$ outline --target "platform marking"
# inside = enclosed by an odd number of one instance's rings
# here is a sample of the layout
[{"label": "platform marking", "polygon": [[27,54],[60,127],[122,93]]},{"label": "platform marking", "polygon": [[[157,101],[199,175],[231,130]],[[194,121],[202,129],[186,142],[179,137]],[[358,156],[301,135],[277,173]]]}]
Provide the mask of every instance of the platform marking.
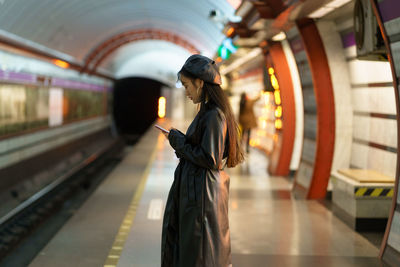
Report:
[{"label": "platform marking", "polygon": [[381,198],[386,197],[393,197],[394,189],[392,188],[382,188],[363,187],[359,188],[355,188],[354,190],[356,198],[357,197],[377,197]]},{"label": "platform marking", "polygon": [[[109,252],[109,254],[105,262],[103,267],[116,267],[117,265],[129,232],[127,230],[129,231],[133,224],[136,213],[136,210],[141,199],[150,171],[151,167],[153,164],[158,148],[158,144],[160,141],[160,137],[152,153],[149,161],[139,183],[128,210],[125,215],[113,244]],[[113,249],[116,247],[120,247],[122,249]]]},{"label": "platform marking", "polygon": [[373,191],[371,194],[371,196],[378,197],[376,196],[380,196],[380,195],[383,190],[383,188],[378,188],[374,190]]},{"label": "platform marking", "polygon": [[109,255],[108,258],[118,258],[121,256],[117,255]]},{"label": "platform marking", "polygon": [[163,203],[162,199],[152,199],[150,202],[147,217],[150,220],[160,220],[162,216],[163,210]]},{"label": "platform marking", "polygon": [[355,193],[356,196],[363,196],[364,194],[367,190],[367,188],[359,188]]}]

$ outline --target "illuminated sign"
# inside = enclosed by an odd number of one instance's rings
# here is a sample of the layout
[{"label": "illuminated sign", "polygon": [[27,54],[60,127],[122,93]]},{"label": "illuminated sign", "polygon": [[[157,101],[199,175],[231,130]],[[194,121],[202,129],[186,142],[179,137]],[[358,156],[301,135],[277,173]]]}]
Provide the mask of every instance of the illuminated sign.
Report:
[{"label": "illuminated sign", "polygon": [[231,38],[226,38],[219,47],[218,50],[218,56],[225,60],[229,58],[231,54],[235,53],[237,50],[238,46],[235,46],[233,43]]}]

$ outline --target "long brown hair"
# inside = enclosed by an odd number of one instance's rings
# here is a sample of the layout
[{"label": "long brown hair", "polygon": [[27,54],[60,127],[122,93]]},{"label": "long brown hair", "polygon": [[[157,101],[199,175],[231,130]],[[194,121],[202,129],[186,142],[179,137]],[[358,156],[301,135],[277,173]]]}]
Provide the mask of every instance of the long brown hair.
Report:
[{"label": "long brown hair", "polygon": [[[201,114],[206,111],[206,100],[220,109],[223,113],[225,117],[227,125],[228,144],[228,148],[227,167],[234,167],[240,163],[244,160],[243,152],[240,144],[239,135],[239,128],[232,111],[230,104],[226,95],[220,86],[221,85],[212,84],[205,81],[202,88],[200,107],[199,113]],[[180,75],[183,75],[193,81],[196,77],[182,68],[178,73],[178,77],[180,80]]]}]

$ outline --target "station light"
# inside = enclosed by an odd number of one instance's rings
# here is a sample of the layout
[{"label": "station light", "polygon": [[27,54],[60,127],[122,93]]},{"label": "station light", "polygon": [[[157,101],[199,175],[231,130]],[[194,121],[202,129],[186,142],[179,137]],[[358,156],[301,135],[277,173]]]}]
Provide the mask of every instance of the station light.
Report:
[{"label": "station light", "polygon": [[249,142],[250,146],[255,147],[260,145],[260,139],[258,138],[251,138]]},{"label": "station light", "polygon": [[262,127],[260,128],[265,129],[267,128],[267,122],[264,120],[262,120]]},{"label": "station light", "polygon": [[275,110],[274,115],[275,113],[275,129],[278,130],[282,129],[283,125],[282,119],[283,109],[281,105],[282,103],[280,92],[279,82],[278,81],[276,77],[274,68],[270,67],[268,69],[268,73],[270,77],[270,82],[274,90]]},{"label": "station light", "polygon": [[267,46],[268,44],[269,43],[265,40],[263,41],[259,44],[259,47],[263,48]]},{"label": "station light", "polygon": [[264,103],[265,106],[269,104],[270,100],[271,92],[266,92],[264,91],[261,93],[263,97]]},{"label": "station light", "polygon": [[268,73],[271,75],[275,74],[274,73],[274,69],[271,67],[269,68],[268,69]]},{"label": "station light", "polygon": [[279,90],[275,90],[274,94],[275,100],[276,105],[281,105],[281,99],[280,92]]},{"label": "station light", "polygon": [[310,14],[309,13],[308,17],[313,18],[320,18],[326,15],[336,9],[350,2],[352,0],[334,0],[330,2],[321,7]]},{"label": "station light", "polygon": [[281,118],[282,116],[282,106],[277,106],[275,110],[275,117],[277,118]]},{"label": "station light", "polygon": [[166,101],[165,97],[160,97],[158,101],[158,114],[159,118],[164,118],[166,114]]},{"label": "station light", "polygon": [[281,119],[277,119],[275,122],[275,128],[278,130],[282,128],[282,120]]},{"label": "station light", "polygon": [[286,39],[286,34],[283,32],[281,32],[272,37],[272,40],[275,41],[282,41]]},{"label": "station light", "polygon": [[271,76],[271,82],[272,86],[275,90],[279,90],[279,84],[275,75],[273,73]]},{"label": "station light", "polygon": [[229,37],[234,33],[235,29],[232,27],[231,27],[227,30],[227,34],[225,34]]},{"label": "station light", "polygon": [[54,59],[53,61],[53,65],[54,64],[60,67],[65,69],[69,67],[69,63],[66,62],[58,59]]}]

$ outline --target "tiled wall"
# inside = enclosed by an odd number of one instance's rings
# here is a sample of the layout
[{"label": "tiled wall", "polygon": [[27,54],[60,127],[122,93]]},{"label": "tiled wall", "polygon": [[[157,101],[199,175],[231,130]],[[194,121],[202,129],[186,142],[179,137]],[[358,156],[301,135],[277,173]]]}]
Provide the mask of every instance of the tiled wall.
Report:
[{"label": "tiled wall", "polygon": [[310,67],[309,66],[306,53],[302,44],[300,36],[296,27],[294,27],[286,33],[290,46],[294,55],[298,70],[303,94],[304,114],[304,138],[301,159],[296,177],[296,182],[308,189],[309,187],[313,172],[316,149],[317,118],[316,113],[316,104],[313,84]]},{"label": "tiled wall", "polygon": [[[339,27],[345,56],[348,66],[350,81],[353,112],[353,130],[351,152],[350,166],[354,168],[372,169],[393,177],[395,176],[397,155],[397,142],[396,109],[390,64],[387,62],[369,61],[356,59],[356,50],[351,20],[336,24],[338,29]],[[344,28],[342,25],[348,25]]]},{"label": "tiled wall", "polygon": [[[390,44],[393,60],[397,81],[399,81],[400,71],[400,1],[396,0],[378,0],[378,10],[381,16]],[[397,201],[393,218],[390,228],[389,236],[387,244],[390,246],[390,250],[394,250],[399,256],[400,250],[400,198],[399,189],[398,187]],[[382,110],[386,111],[393,111],[389,114],[396,114],[394,109],[393,103],[395,98],[392,87],[392,92],[387,94],[389,96],[381,96],[381,99],[385,101],[390,97],[392,101],[390,104],[390,110],[386,107],[381,107]],[[396,134],[386,133],[381,133],[382,130],[377,126],[373,128],[374,134],[379,133],[388,135],[392,140],[396,140]],[[388,141],[385,145],[392,148],[396,148],[394,141]],[[386,257],[386,251],[389,249],[385,249],[384,260]],[[394,115],[391,120],[395,120]],[[392,121],[391,125],[396,125]],[[384,126],[388,126],[387,122]],[[394,163],[392,167],[396,167]],[[391,89],[387,89],[388,92]],[[368,100],[372,102],[372,99]],[[397,186],[400,186],[399,182]],[[373,140],[380,141],[375,139]],[[400,88],[396,89],[400,90]]]},{"label": "tiled wall", "polygon": [[319,20],[317,23],[318,30],[321,37],[328,61],[332,82],[334,99],[335,113],[335,142],[333,160],[331,170],[332,172],[338,169],[349,167],[351,155],[350,147],[352,142],[352,130],[353,120],[352,116],[353,110],[351,100],[351,93],[350,80],[348,66],[343,50],[341,46],[342,41],[334,22],[329,20]]}]

